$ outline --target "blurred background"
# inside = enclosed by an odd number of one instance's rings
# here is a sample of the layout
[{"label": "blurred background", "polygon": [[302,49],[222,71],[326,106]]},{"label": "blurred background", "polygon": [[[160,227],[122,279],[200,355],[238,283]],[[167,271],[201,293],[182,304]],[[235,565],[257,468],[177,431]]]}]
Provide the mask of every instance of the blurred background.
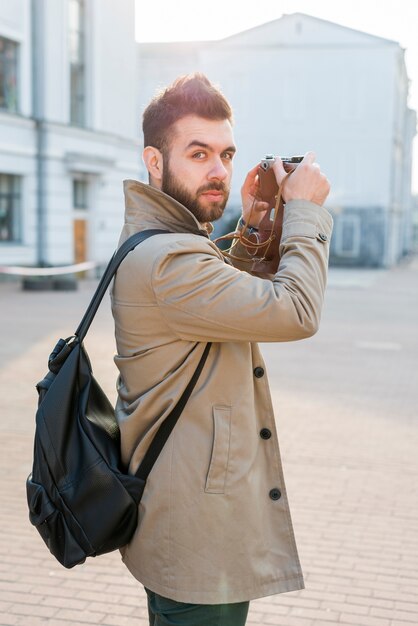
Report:
[{"label": "blurred background", "polygon": [[[124,217],[123,178],[147,179],[142,160],[141,115],[151,96],[180,74],[201,70],[224,91],[234,108],[237,152],[231,200],[217,231],[228,230],[240,211],[239,190],[246,172],[267,154],[292,155],[314,150],[333,187],[326,204],[334,219],[330,269],[320,333],[305,341],[262,345],[268,370],[294,526],[306,582],[306,590],[252,601],[247,626],[334,626],[411,626],[418,623],[418,382],[418,256],[418,167],[416,129],[418,102],[418,4],[407,0],[272,0],[264,3],[245,0],[159,0],[0,0],[0,495],[0,626],[148,626],[145,594],[114,552],[67,571],[55,561],[28,520],[25,481],[31,467],[37,398],[35,383],[45,376],[48,356],[60,337],[68,337],[77,326],[97,285],[97,277],[117,244]],[[116,401],[116,381],[114,327],[107,293],[86,341],[95,376],[112,402]]]},{"label": "blurred background", "polygon": [[209,5],[183,0],[172,3],[146,3],[139,0],[12,0],[0,3],[0,265],[32,267],[64,266],[89,261],[102,267],[116,245],[123,219],[122,179],[129,178],[147,180],[141,157],[141,113],[153,94],[180,74],[203,70],[223,91],[233,105],[238,149],[230,204],[215,234],[228,230],[240,209],[239,190],[246,172],[265,154],[300,155],[312,149],[333,185],[327,204],[335,222],[330,265],[391,268],[418,246],[418,163],[414,156],[418,79],[417,6],[405,0],[376,3],[371,0],[344,2],[298,0],[266,3],[212,1]]}]

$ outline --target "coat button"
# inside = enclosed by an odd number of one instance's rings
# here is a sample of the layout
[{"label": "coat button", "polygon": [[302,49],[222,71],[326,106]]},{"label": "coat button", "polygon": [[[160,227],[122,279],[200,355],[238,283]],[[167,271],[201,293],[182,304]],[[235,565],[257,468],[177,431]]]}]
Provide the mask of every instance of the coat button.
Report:
[{"label": "coat button", "polygon": [[268,440],[271,436],[271,431],[267,428],[262,428],[260,432],[260,437],[265,440]]},{"label": "coat button", "polygon": [[318,236],[318,237],[321,241],[326,242],[328,239],[327,235],[323,233],[319,233]]},{"label": "coat button", "polygon": [[256,378],[261,378],[264,374],[264,370],[262,367],[258,366],[256,366],[253,372]]},{"label": "coat button", "polygon": [[269,495],[272,500],[279,500],[281,496],[281,493],[279,489],[277,488],[273,488],[269,493]]}]

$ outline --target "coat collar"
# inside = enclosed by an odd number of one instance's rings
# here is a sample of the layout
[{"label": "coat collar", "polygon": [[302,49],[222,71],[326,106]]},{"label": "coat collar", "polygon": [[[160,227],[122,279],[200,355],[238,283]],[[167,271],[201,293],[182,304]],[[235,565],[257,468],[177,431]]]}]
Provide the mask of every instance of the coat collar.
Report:
[{"label": "coat collar", "polygon": [[153,228],[161,228],[176,232],[185,232],[207,236],[213,228],[211,224],[203,226],[188,209],[170,196],[148,184],[129,179],[124,181],[125,209],[125,226],[129,226],[129,230],[143,230]]}]

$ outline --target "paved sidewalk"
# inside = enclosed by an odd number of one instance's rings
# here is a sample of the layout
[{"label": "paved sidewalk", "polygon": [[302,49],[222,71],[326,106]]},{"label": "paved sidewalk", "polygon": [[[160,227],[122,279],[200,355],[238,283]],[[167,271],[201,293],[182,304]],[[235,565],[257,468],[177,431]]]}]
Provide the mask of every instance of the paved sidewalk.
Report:
[{"label": "paved sidewalk", "polygon": [[[390,271],[331,270],[321,330],[316,336],[303,342],[263,345],[268,366],[296,535],[305,576],[305,591],[278,595],[252,602],[248,626],[265,625],[302,626],[412,626],[418,622],[418,260],[411,260]],[[58,337],[71,334],[85,308],[95,284],[87,280],[76,293],[27,293],[12,283],[0,284],[0,435],[1,439],[0,472],[0,626],[78,626],[95,623],[105,626],[147,626],[144,591],[125,569],[117,553],[93,560],[68,572],[56,563],[27,519],[24,482],[30,470],[36,398],[34,383],[46,373],[46,358]],[[113,330],[108,305],[104,301],[86,342],[96,375],[108,394],[114,399]]]}]

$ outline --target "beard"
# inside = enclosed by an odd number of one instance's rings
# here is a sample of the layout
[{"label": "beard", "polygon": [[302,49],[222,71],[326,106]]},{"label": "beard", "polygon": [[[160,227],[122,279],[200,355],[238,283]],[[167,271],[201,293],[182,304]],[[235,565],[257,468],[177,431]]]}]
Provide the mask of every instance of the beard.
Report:
[{"label": "beard", "polygon": [[[229,194],[229,190],[222,181],[209,183],[198,188],[195,193],[190,192],[172,173],[170,169],[168,159],[165,159],[163,166],[163,173],[161,187],[162,191],[173,198],[188,209],[194,215],[198,222],[202,223],[215,221],[221,218],[228,200]],[[224,199],[204,204],[199,200],[200,194],[211,190],[223,191],[224,195]]]}]

